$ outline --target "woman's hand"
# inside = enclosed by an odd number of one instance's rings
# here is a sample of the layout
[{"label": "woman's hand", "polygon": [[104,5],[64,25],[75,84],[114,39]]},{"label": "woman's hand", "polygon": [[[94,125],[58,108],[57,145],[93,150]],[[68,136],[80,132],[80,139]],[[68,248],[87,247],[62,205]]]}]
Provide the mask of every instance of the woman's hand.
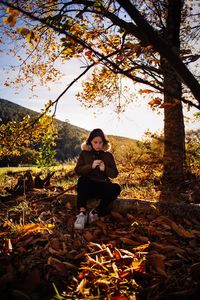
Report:
[{"label": "woman's hand", "polygon": [[94,169],[98,166],[100,167],[98,168],[102,171],[106,170],[105,169],[105,165],[103,161],[101,160],[94,160],[92,164],[92,169]]},{"label": "woman's hand", "polygon": [[99,166],[99,167],[101,171],[105,171],[105,164],[102,160]]},{"label": "woman's hand", "polygon": [[102,161],[100,160],[94,160],[92,164],[92,169],[95,169],[98,165],[100,168],[100,165]]}]

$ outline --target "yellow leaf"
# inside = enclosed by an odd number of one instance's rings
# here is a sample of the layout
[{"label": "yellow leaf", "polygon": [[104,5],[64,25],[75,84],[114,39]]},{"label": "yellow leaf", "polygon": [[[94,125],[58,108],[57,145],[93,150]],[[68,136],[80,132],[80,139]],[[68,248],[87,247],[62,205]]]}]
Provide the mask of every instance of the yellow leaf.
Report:
[{"label": "yellow leaf", "polygon": [[70,48],[66,48],[66,49],[62,51],[62,53],[67,55],[71,55],[75,52]]},{"label": "yellow leaf", "polygon": [[34,33],[31,31],[25,36],[27,40],[31,47],[33,44]]},{"label": "yellow leaf", "polygon": [[50,229],[52,229],[56,226],[53,224],[47,224],[47,228]]},{"label": "yellow leaf", "polygon": [[3,17],[3,23],[7,23],[7,21],[8,17]]},{"label": "yellow leaf", "polygon": [[133,251],[141,252],[145,251],[149,248],[150,244],[148,243],[144,244],[143,244],[133,248],[135,250]]},{"label": "yellow leaf", "polygon": [[17,232],[22,235],[24,236],[29,234],[29,233],[37,231],[38,233],[38,231],[43,232],[44,230],[53,229],[54,227],[54,225],[53,224],[41,225],[42,224],[28,223],[30,224],[21,225],[17,225],[16,228]]},{"label": "yellow leaf", "polygon": [[78,284],[76,291],[82,294],[84,294],[85,289],[87,282],[86,278],[81,279],[83,280]]},{"label": "yellow leaf", "polygon": [[139,270],[141,265],[142,262],[143,264],[143,261],[141,260],[139,261],[133,261],[132,264],[131,264],[134,270]]}]

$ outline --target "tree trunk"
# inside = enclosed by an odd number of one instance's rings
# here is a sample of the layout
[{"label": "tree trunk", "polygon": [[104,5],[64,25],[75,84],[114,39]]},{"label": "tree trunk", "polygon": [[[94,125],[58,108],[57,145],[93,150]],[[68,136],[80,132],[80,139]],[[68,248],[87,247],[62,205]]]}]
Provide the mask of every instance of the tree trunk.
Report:
[{"label": "tree trunk", "polygon": [[[183,181],[184,176],[185,154],[185,133],[183,115],[182,106],[182,102],[177,102],[175,98],[164,95],[164,101],[165,105],[164,112],[164,146],[163,169],[163,191],[162,198],[169,200],[172,195],[176,197],[176,191],[178,191],[180,186]],[[180,40],[179,35],[180,31],[181,13],[183,0],[168,0],[168,14],[166,22],[166,29],[163,36],[179,55],[180,47]],[[163,82],[165,89],[180,97],[182,93],[181,83],[175,72],[165,58],[161,58],[161,65],[164,77]]]},{"label": "tree trunk", "polygon": [[[165,182],[172,184],[176,184],[181,183],[183,179],[183,175],[185,160],[185,136],[183,114],[182,109],[182,105],[183,104],[179,103],[174,106],[168,107],[168,103],[173,103],[174,99],[167,97],[169,96],[164,96],[164,102],[166,106],[164,110],[164,156],[163,177]],[[164,81],[164,86],[166,87],[175,93],[181,95],[181,85],[174,77],[172,73],[165,76]],[[172,71],[170,67],[168,70]]]}]

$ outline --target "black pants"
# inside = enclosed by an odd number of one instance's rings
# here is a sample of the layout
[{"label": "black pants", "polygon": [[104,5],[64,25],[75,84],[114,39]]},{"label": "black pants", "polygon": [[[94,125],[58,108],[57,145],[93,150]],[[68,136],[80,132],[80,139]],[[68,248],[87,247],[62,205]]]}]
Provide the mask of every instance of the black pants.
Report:
[{"label": "black pants", "polygon": [[100,199],[100,201],[99,205],[95,209],[99,215],[99,216],[103,216],[107,214],[109,212],[108,209],[109,204],[115,200],[120,193],[121,189],[119,185],[115,183],[109,182],[99,182],[88,179],[90,178],[85,177],[81,177],[78,179],[77,190],[78,194],[77,199],[77,207],[79,210],[81,206],[82,207],[86,208],[88,199],[96,198]]}]

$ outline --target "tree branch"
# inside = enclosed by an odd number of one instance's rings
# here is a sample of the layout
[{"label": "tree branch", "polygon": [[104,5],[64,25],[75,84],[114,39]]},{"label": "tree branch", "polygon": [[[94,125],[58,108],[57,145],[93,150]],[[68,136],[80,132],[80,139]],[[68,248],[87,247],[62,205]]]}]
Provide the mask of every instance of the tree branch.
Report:
[{"label": "tree branch", "polygon": [[183,83],[185,83],[191,91],[196,99],[200,106],[200,86],[197,80],[181,60],[177,54],[173,50],[158,34],[148,22],[144,18],[130,1],[131,0],[116,0],[125,10],[138,26],[139,27],[143,37],[145,37],[149,42],[149,44],[152,44],[157,51],[168,61],[175,71]]}]

